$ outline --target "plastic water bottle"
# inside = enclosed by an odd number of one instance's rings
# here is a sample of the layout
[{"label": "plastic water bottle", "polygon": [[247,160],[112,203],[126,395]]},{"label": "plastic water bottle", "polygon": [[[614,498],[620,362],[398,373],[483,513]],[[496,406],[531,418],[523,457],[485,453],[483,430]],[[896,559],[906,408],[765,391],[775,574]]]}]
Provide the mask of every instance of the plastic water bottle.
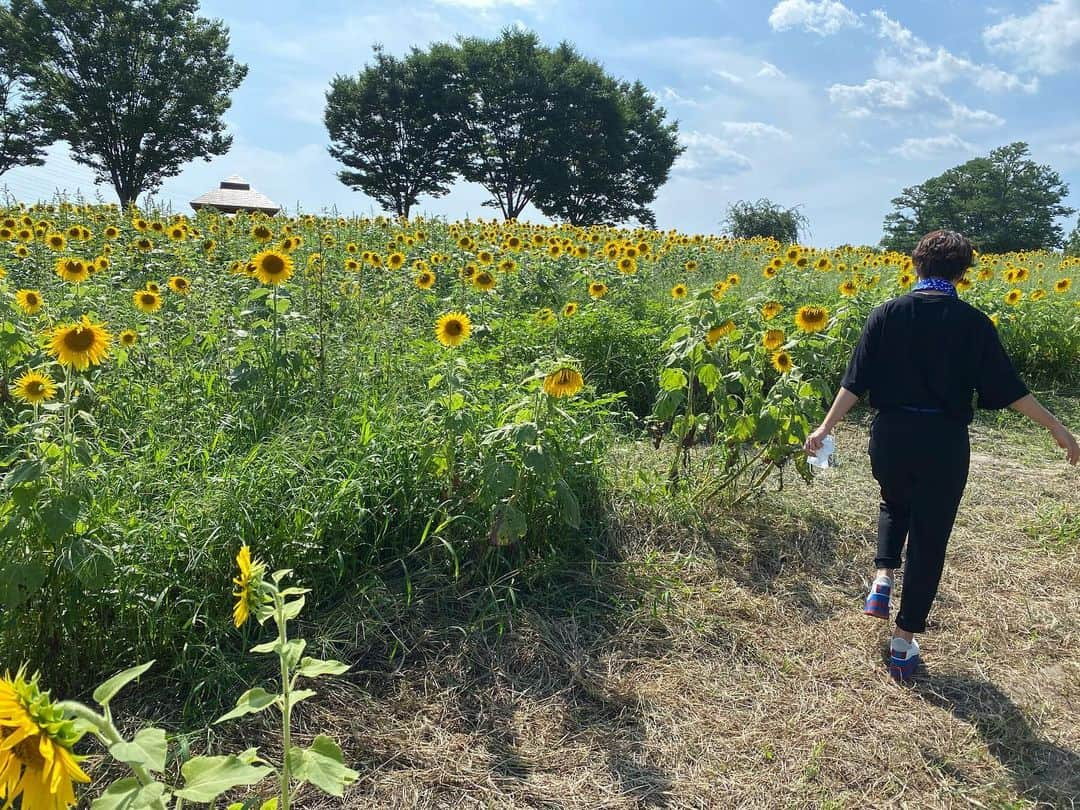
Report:
[{"label": "plastic water bottle", "polygon": [[826,469],[830,467],[830,459],[835,450],[835,442],[833,436],[830,434],[824,437],[821,447],[816,455],[809,458],[808,463],[813,467],[819,469]]}]

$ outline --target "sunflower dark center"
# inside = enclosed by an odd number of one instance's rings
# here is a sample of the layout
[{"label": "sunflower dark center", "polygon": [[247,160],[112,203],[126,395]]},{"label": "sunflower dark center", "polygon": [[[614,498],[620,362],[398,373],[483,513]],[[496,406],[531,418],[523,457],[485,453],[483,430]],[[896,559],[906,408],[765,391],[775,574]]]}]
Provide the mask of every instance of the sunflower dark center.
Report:
[{"label": "sunflower dark center", "polygon": [[64,336],[63,341],[66,348],[72,351],[79,352],[85,352],[91,348],[96,343],[96,337],[93,330],[83,327],[78,327],[69,330]]},{"label": "sunflower dark center", "polygon": [[445,325],[445,332],[450,336],[455,337],[460,335],[463,330],[463,326],[461,322],[455,319],[456,320],[449,320]]},{"label": "sunflower dark center", "polygon": [[283,258],[275,254],[270,254],[262,258],[261,267],[264,272],[272,276],[280,275],[285,271],[285,262]]}]

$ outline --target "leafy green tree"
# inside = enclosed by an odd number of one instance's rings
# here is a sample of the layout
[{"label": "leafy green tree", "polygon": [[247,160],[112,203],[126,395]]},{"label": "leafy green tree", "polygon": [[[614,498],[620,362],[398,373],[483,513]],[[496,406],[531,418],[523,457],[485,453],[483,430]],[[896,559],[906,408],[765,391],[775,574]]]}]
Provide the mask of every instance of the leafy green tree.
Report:
[{"label": "leafy green tree", "polygon": [[464,178],[482,185],[493,198],[484,204],[499,208],[505,218],[516,218],[529,203],[535,203],[544,214],[578,223],[603,220],[620,221],[632,216],[648,222],[653,218],[646,208],[679,152],[674,125],[664,123],[664,114],[640,85],[621,84],[606,75],[598,64],[585,59],[566,42],[553,49],[542,46],[535,33],[507,28],[498,39],[461,38],[456,45],[438,45],[432,49],[456,56],[460,66],[452,92],[464,93],[469,105],[461,120],[465,136]]},{"label": "leafy green tree", "polygon": [[[568,109],[577,113],[577,121],[569,125],[564,137],[555,143],[552,171],[538,189],[533,202],[544,215],[579,225],[595,222],[620,223],[632,218],[645,225],[655,226],[655,216],[648,206],[655,198],[657,190],[668,178],[672,164],[685,148],[678,143],[676,123],[665,121],[665,112],[641,83],[615,82],[604,75],[598,66],[579,59],[577,65],[570,64],[565,73],[566,79],[557,90],[557,103],[563,103],[562,95],[568,96]],[[585,93],[580,91],[583,75],[588,77],[589,85]]]},{"label": "leafy green tree", "polygon": [[48,131],[40,109],[25,97],[25,77],[19,63],[18,52],[23,43],[17,33],[17,29],[7,17],[0,17],[0,175],[17,166],[41,165],[43,161],[43,148],[54,141]]},{"label": "leafy green tree", "polygon": [[29,76],[28,91],[46,112],[48,127],[57,138],[68,142],[74,160],[93,169],[99,182],[111,182],[123,206],[134,202],[143,192],[152,192],[190,160],[222,154],[231,147],[232,137],[224,134],[223,115],[230,105],[230,93],[241,83],[248,69],[229,56],[229,32],[222,22],[199,17],[197,0],[11,0],[9,9],[2,10],[8,24],[14,24],[31,46],[22,66]]},{"label": "leafy green tree", "polygon": [[394,58],[376,46],[374,62],[355,77],[336,76],[331,83],[324,118],[331,140],[330,154],[351,169],[338,172],[341,182],[372,197],[385,209],[407,217],[421,194],[437,197],[446,194],[461,168],[465,137],[460,121],[467,102],[454,75],[459,61],[442,49],[426,53],[415,49],[404,59]]},{"label": "leafy green tree", "polygon": [[1071,256],[1080,256],[1080,220],[1076,225],[1064,247],[1064,254]]},{"label": "leafy green tree", "polygon": [[891,202],[895,210],[885,217],[882,247],[909,253],[925,233],[942,227],[962,232],[983,252],[1003,252],[1061,247],[1064,240],[1063,228],[1056,221],[1075,212],[1062,202],[1068,193],[1068,187],[1051,167],[1030,160],[1028,145],[1021,141],[991,151],[989,156],[972,159],[916,186],[906,188]]},{"label": "leafy green tree", "polygon": [[728,207],[723,225],[726,231],[732,236],[738,238],[771,237],[782,243],[795,243],[799,241],[800,232],[804,232],[808,225],[807,219],[796,207],[784,208],[768,199],[762,198],[755,202],[747,201],[737,201]]}]

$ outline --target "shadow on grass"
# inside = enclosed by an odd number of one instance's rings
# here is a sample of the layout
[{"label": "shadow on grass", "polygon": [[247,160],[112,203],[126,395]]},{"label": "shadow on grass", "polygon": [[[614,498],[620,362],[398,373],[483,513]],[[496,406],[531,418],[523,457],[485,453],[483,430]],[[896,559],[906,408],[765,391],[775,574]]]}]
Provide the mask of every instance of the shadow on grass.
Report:
[{"label": "shadow on grass", "polygon": [[1075,752],[1039,737],[1024,714],[1008,696],[992,683],[959,675],[931,675],[917,682],[913,689],[928,703],[946,709],[959,719],[973,726],[993,756],[1008,770],[1019,793],[1026,799],[1057,808],[1073,808],[1080,793],[1080,756]]}]

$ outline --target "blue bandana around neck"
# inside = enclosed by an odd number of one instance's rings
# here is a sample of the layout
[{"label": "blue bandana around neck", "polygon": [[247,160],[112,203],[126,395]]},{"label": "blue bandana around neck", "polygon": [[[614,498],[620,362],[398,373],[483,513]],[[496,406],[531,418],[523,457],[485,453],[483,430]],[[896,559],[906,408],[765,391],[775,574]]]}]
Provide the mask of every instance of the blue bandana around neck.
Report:
[{"label": "blue bandana around neck", "polygon": [[952,297],[958,298],[958,293],[954,285],[947,280],[937,277],[927,277],[919,280],[913,287],[913,291],[926,290],[931,290],[948,294]]}]

